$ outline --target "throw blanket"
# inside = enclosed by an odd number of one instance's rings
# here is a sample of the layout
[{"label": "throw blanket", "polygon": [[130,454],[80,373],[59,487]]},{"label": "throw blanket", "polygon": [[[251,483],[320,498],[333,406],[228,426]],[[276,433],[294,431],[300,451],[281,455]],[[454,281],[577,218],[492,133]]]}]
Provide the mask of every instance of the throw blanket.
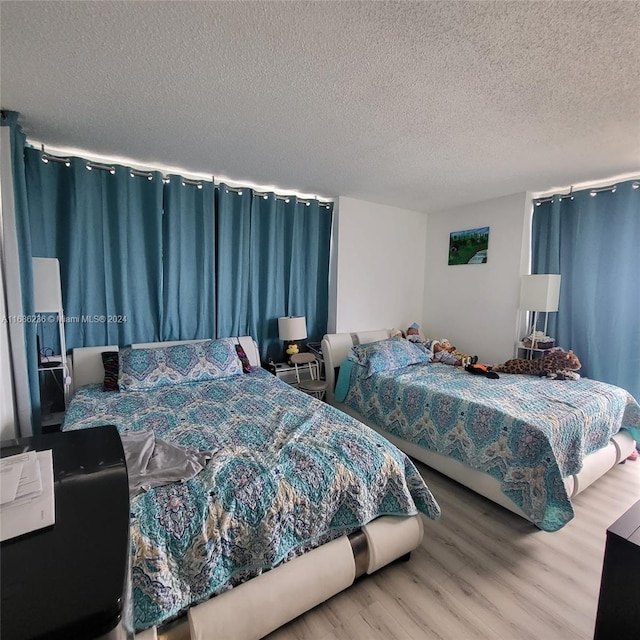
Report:
[{"label": "throw blanket", "polygon": [[622,428],[628,428],[636,440],[640,442],[640,406],[624,389],[588,379],[566,382],[523,376],[504,375],[497,381],[471,375],[461,368],[439,364],[413,365],[398,370],[376,373],[365,379],[363,367],[353,363],[345,403],[369,420],[396,436],[425,448],[456,459],[477,470],[488,473],[500,481],[502,490],[540,528],[549,531],[558,530],[573,517],[573,510],[562,479],[580,471],[585,456],[606,445],[612,436]]},{"label": "throw blanket", "polygon": [[156,439],[154,433],[150,431],[137,432],[120,434],[126,461],[129,483],[130,497],[154,487],[177,481],[183,482],[190,479],[199,473],[211,456],[210,452],[196,450],[175,445],[160,439]]},{"label": "throw blanket", "polygon": [[151,430],[160,438],[177,445],[211,451],[212,458],[192,480],[157,487],[131,499],[132,578],[135,626],[138,631],[166,621],[180,614],[186,607],[223,591],[324,542],[354,530],[381,515],[413,515],[419,511],[431,518],[439,518],[439,507],[410,459],[372,430],[330,406],[292,388],[263,370],[222,379],[137,391],[103,392],[98,384],[79,389],[70,404],[63,427],[64,431],[114,423],[121,433]]}]

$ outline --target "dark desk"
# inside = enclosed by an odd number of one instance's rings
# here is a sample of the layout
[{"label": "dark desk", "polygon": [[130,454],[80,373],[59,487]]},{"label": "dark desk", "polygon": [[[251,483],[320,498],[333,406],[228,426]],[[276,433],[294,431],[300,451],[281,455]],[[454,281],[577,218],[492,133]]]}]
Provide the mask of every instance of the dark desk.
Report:
[{"label": "dark desk", "polygon": [[640,637],[640,501],[638,501],[614,523],[607,529],[606,544],[594,639],[599,640],[632,640]]},{"label": "dark desk", "polygon": [[103,636],[126,637],[121,623],[127,609],[127,592],[129,573],[129,499],[126,466],[121,442],[115,427],[106,426],[73,432],[48,434],[0,443],[2,457],[30,450],[52,449],[54,471],[55,525],[1,543],[1,618],[2,640],[42,638],[87,639]]}]

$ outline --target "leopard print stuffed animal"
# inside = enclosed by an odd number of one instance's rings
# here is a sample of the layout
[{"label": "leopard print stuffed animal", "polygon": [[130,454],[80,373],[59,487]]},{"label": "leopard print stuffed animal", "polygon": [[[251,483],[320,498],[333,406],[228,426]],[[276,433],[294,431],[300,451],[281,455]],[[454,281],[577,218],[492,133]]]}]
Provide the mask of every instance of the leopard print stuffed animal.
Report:
[{"label": "leopard print stuffed animal", "polygon": [[575,372],[581,368],[581,364],[578,358],[571,350],[566,352],[560,348],[554,348],[542,357],[535,359],[512,359],[502,364],[494,366],[491,369],[498,372],[544,376],[553,379],[565,380],[566,379],[577,380],[581,376]]}]

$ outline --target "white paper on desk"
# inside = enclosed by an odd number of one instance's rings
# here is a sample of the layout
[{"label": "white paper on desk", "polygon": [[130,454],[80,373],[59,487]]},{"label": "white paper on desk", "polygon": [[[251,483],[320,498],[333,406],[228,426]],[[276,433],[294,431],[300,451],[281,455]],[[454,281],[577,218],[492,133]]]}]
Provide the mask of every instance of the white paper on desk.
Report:
[{"label": "white paper on desk", "polygon": [[19,457],[25,457],[22,473],[18,487],[16,498],[22,498],[39,495],[42,491],[42,485],[40,467],[38,463],[37,455],[37,451],[30,451],[22,455],[21,453]]},{"label": "white paper on desk", "polygon": [[21,456],[11,456],[6,458],[1,459],[0,468],[0,504],[4,504],[13,501],[16,497],[24,463],[23,461],[14,459]]},{"label": "white paper on desk", "polygon": [[12,502],[0,505],[0,541],[4,541],[23,534],[54,524],[55,520],[55,500],[54,491],[52,450],[36,452],[36,458],[40,473],[42,490],[39,495],[31,495],[16,499]]},{"label": "white paper on desk", "polygon": [[[42,490],[41,474],[36,451],[30,451],[25,453],[19,454],[1,459],[3,472],[6,466],[18,465],[22,468],[14,499],[27,497],[33,495],[39,495]],[[2,479],[6,477],[3,474]]]}]

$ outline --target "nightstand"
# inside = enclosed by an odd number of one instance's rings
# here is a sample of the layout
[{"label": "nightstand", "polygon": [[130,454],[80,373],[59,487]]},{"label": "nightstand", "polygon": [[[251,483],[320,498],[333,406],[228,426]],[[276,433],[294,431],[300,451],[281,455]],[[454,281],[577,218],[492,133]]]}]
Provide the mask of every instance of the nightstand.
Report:
[{"label": "nightstand", "polygon": [[542,357],[548,353],[550,349],[550,347],[542,349],[540,348],[535,348],[528,346],[522,341],[516,344],[516,353],[514,357],[519,358],[530,359],[534,359]]},{"label": "nightstand", "polygon": [[[284,382],[293,386],[297,387],[297,383],[295,367],[287,363],[275,363],[275,375]],[[301,371],[301,379],[310,379],[308,371]]]}]

